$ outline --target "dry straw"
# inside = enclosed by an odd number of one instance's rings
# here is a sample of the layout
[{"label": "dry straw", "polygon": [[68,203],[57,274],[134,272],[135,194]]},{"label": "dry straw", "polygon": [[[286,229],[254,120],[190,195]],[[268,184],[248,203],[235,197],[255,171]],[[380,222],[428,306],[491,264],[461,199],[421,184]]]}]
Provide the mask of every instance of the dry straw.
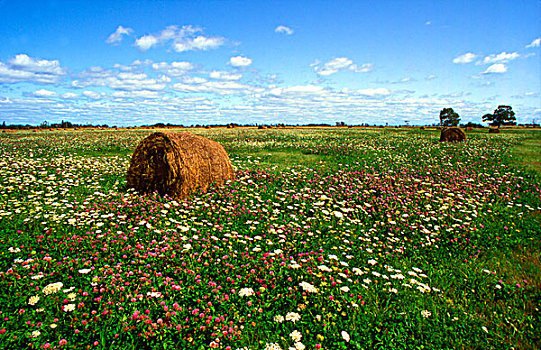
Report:
[{"label": "dry straw", "polygon": [[189,133],[156,132],[141,141],[134,152],[127,175],[127,186],[141,193],[151,193],[156,191],[162,195],[166,194],[174,198],[184,198],[196,190],[207,191],[210,185],[214,183],[221,185],[226,181],[234,178],[234,174],[230,160],[224,148],[218,143],[203,137]]},{"label": "dry straw", "polygon": [[464,141],[466,140],[466,136],[465,132],[461,129],[457,127],[451,127],[449,128],[444,128],[441,132],[440,137],[440,141],[447,142],[459,142]]}]

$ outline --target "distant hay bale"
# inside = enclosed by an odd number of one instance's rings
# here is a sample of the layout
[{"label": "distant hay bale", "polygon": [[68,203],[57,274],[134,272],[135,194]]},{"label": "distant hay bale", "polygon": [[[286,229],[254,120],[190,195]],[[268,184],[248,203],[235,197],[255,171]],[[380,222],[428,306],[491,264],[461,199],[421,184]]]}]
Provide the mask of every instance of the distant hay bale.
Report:
[{"label": "distant hay bale", "polygon": [[466,135],[463,130],[457,127],[448,127],[450,128],[445,128],[441,131],[440,138],[440,142],[458,142],[465,141],[466,139]]},{"label": "distant hay bale", "polygon": [[489,128],[489,133],[500,133],[500,129],[498,128],[491,128],[493,127]]},{"label": "distant hay bale", "polygon": [[473,131],[473,127],[469,126],[467,128],[466,126],[466,131]]},{"label": "distant hay bale", "polygon": [[166,194],[174,198],[184,198],[196,190],[207,191],[210,185],[214,183],[221,185],[226,181],[234,178],[234,174],[230,160],[224,148],[218,143],[203,137],[185,132],[178,133],[168,132],[156,132],[141,141],[134,151],[127,174],[127,186],[141,193],[151,193],[156,191],[162,195]]},{"label": "distant hay bale", "polygon": [[425,128],[426,127],[422,126],[421,125],[420,130],[425,130]]}]

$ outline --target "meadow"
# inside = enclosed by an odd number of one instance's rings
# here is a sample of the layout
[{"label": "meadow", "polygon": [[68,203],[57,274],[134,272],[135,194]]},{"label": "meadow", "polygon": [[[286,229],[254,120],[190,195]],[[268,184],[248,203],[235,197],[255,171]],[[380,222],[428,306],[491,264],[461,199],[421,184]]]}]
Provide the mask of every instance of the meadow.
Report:
[{"label": "meadow", "polygon": [[541,343],[541,175],[538,167],[540,131],[503,130],[501,134],[489,134],[484,130],[469,131],[466,143],[438,143],[439,131],[412,129],[285,128],[260,130],[253,128],[189,129],[221,143],[226,149],[236,170],[236,180],[204,194],[198,193],[185,200],[136,193],[125,186],[125,174],[135,145],[154,130],[120,130],[16,132],[0,134],[0,349],[283,349],[537,349]]}]

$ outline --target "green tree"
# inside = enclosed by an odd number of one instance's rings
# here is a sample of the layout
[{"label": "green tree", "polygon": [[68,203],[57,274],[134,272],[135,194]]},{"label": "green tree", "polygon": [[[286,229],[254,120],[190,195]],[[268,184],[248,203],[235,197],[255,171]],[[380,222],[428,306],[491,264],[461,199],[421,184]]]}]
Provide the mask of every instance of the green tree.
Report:
[{"label": "green tree", "polygon": [[445,108],[440,111],[440,125],[445,126],[456,126],[459,124],[460,120],[460,116],[451,108]]},{"label": "green tree", "polygon": [[502,125],[516,125],[516,121],[515,114],[511,106],[504,105],[500,105],[495,110],[493,114],[485,114],[483,117],[483,122],[488,121],[491,125],[499,127]]}]

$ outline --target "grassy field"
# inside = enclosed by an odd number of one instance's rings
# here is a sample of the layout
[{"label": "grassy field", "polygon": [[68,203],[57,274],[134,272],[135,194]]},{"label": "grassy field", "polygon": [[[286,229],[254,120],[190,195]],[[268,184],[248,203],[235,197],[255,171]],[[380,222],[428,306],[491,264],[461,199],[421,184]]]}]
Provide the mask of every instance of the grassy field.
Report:
[{"label": "grassy field", "polygon": [[537,349],[541,343],[541,206],[540,131],[504,129],[500,135],[478,130],[468,133],[467,142],[457,144],[439,143],[439,131],[407,129],[315,128],[255,129],[190,129],[224,145],[236,170],[236,181],[180,202],[154,195],[140,195],[125,187],[125,175],[133,148],[153,130],[124,130],[0,133],[0,349],[380,349]]}]

